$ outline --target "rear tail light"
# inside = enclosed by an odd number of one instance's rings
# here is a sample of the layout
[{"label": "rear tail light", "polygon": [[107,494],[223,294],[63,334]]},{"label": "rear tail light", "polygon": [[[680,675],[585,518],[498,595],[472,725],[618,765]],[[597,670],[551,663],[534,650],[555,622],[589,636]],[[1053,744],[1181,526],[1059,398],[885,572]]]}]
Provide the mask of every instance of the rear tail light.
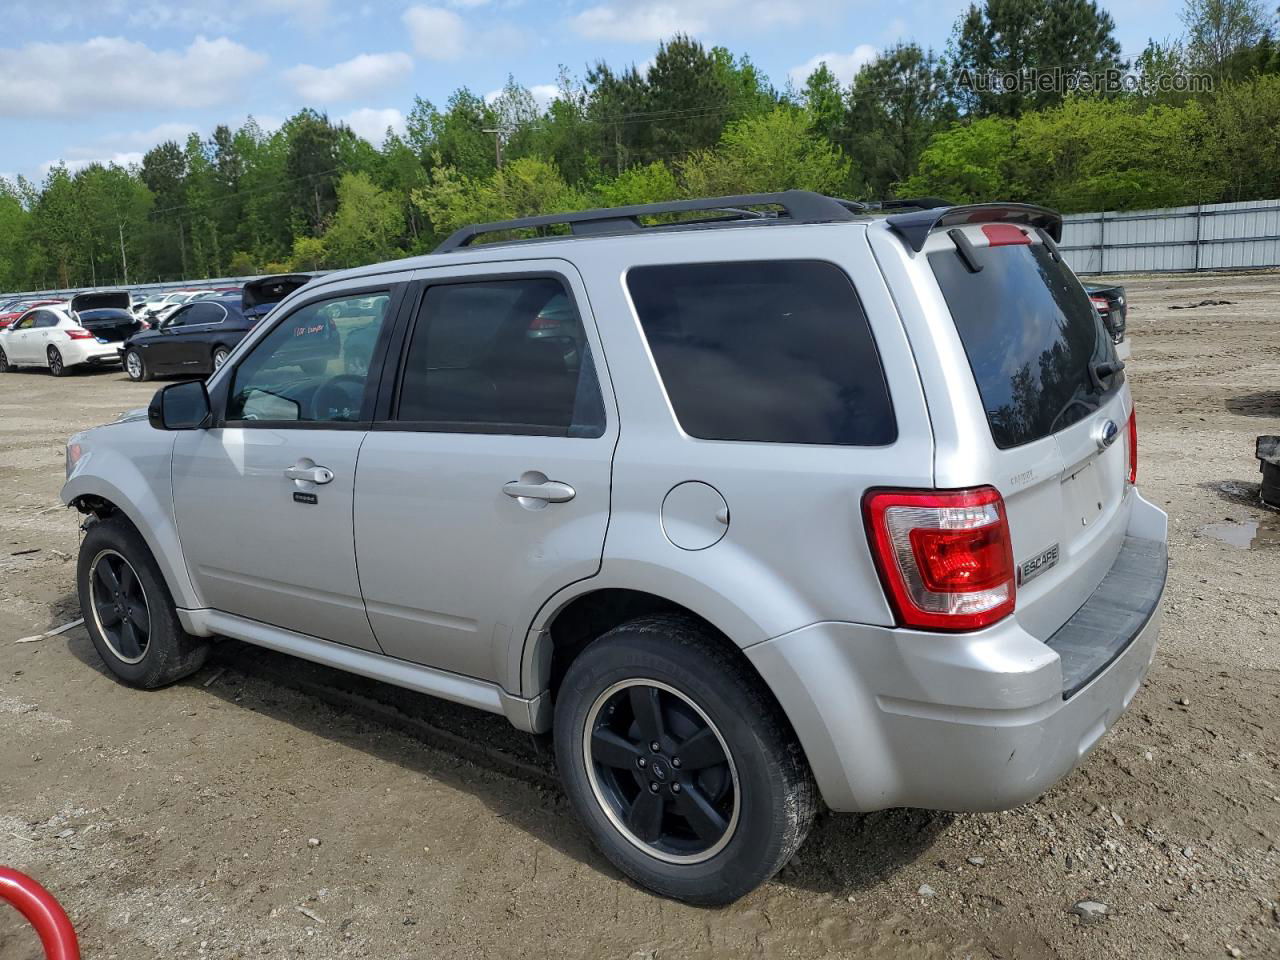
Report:
[{"label": "rear tail light", "polygon": [[1131,412],[1127,427],[1127,478],[1130,485],[1136,484],[1138,468],[1138,440],[1136,418],[1136,407]]},{"label": "rear tail light", "polygon": [[863,500],[864,514],[872,551],[883,584],[900,626],[958,631],[980,629],[1012,614],[1015,606],[1015,574],[1010,535],[1002,496],[992,487],[955,491],[870,491]]},{"label": "rear tail light", "polygon": [[67,330],[68,337],[73,340],[95,339],[95,335],[89,331],[81,328],[71,328]]},{"label": "rear tail light", "polygon": [[1104,313],[1109,312],[1110,308],[1109,302],[1104,297],[1089,297],[1090,301],[1099,312]]}]

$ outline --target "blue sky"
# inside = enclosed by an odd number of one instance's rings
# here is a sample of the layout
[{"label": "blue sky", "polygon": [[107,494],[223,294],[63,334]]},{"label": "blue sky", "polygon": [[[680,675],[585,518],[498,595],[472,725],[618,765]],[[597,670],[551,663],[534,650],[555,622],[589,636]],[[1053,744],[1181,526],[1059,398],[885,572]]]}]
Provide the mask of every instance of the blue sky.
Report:
[{"label": "blue sky", "polygon": [[[388,124],[399,126],[416,93],[439,104],[459,85],[485,95],[501,87],[508,73],[542,97],[551,94],[560,63],[580,77],[597,58],[616,65],[649,61],[659,40],[681,30],[751,57],[780,88],[824,59],[846,80],[874,52],[905,38],[941,50],[967,0],[429,0],[421,3],[385,0],[223,0],[192,2],[161,0],[0,0],[0,176],[40,177],[59,158],[74,167],[93,161],[137,162],[145,150],[167,138],[183,139],[191,129],[206,135],[218,123],[240,124],[250,113],[270,127],[305,105],[321,108],[377,143]],[[1118,35],[1127,55],[1139,53],[1149,37],[1164,38],[1180,33],[1181,0],[1116,0],[1104,4],[1116,20]]]}]

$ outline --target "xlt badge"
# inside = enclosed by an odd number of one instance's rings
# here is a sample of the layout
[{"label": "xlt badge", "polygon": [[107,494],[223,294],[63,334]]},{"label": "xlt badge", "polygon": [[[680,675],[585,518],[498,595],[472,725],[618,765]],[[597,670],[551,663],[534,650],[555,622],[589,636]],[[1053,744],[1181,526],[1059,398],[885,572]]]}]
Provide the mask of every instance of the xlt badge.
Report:
[{"label": "xlt badge", "polygon": [[1036,556],[1025,561],[1018,567],[1018,584],[1021,585],[1033,579],[1056,564],[1059,558],[1059,544],[1056,543]]}]

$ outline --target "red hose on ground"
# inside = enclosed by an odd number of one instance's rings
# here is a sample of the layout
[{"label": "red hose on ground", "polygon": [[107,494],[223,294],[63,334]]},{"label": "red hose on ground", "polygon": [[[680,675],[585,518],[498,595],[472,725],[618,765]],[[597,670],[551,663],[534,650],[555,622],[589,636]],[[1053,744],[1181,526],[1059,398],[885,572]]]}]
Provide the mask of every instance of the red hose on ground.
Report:
[{"label": "red hose on ground", "polygon": [[9,902],[30,922],[39,935],[47,960],[80,960],[78,942],[73,926],[58,901],[38,883],[25,875],[6,867],[0,867],[0,898]]}]

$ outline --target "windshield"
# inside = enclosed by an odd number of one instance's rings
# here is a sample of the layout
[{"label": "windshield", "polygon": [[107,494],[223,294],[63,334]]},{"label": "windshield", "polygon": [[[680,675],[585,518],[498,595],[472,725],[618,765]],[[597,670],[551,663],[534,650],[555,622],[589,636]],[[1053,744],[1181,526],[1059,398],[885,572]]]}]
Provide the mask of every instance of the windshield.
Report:
[{"label": "windshield", "polygon": [[1081,284],[1066,264],[1045,245],[1026,243],[974,249],[982,270],[973,273],[954,249],[930,253],[929,260],[956,325],[983,402],[994,441],[1003,449],[1042,439],[1085,418],[1122,382],[1123,373],[1100,379],[1096,376],[1097,364],[1116,361],[1114,348]]}]

